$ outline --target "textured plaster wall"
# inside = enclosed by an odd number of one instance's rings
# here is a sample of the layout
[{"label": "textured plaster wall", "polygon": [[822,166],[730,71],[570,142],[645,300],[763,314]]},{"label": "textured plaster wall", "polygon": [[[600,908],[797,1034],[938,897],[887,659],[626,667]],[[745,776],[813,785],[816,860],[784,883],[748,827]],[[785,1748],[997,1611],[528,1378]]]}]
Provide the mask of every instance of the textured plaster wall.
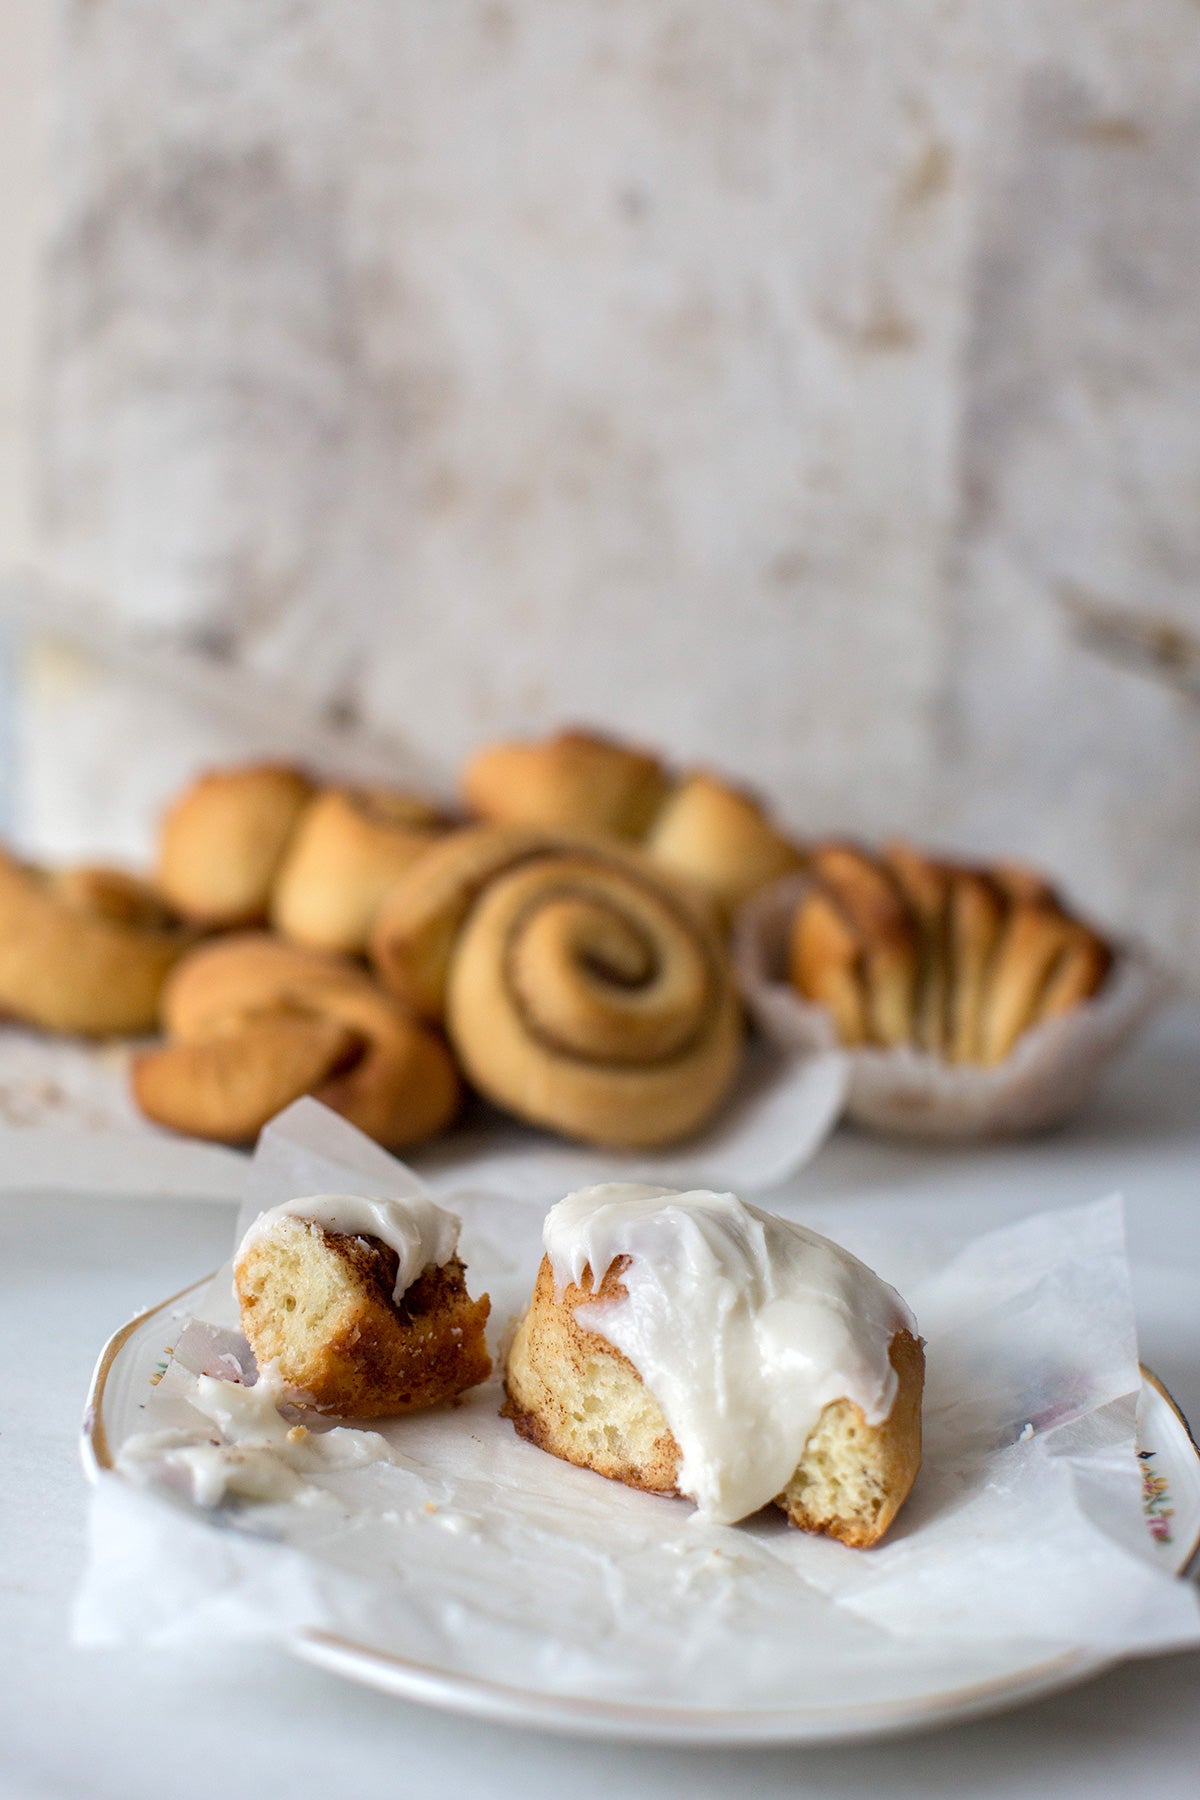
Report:
[{"label": "textured plaster wall", "polygon": [[[799,826],[908,830],[1044,858],[1115,921],[1143,924],[1180,964],[1200,974],[1200,708],[1141,676],[1103,664],[1073,639],[1059,600],[1078,588],[1200,628],[1200,306],[1200,9],[1186,2],[873,0],[564,0],[442,0],[264,0],[167,10],[146,0],[66,4],[45,309],[43,485],[46,565],[109,618],[302,695],[314,710],[383,730],[449,766],[481,736],[590,718],[758,780]],[[27,787],[40,833],[64,847],[93,835],[138,842],[151,801],[201,752],[267,742],[269,727],[219,725],[173,698],[58,665],[30,713]]]}]

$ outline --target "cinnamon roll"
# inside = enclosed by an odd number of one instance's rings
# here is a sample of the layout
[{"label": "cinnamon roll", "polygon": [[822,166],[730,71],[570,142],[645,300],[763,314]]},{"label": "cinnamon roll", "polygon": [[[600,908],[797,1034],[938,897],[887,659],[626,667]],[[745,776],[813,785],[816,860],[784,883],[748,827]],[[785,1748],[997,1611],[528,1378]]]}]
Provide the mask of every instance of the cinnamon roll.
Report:
[{"label": "cinnamon roll", "polygon": [[727,952],[704,904],[636,853],[519,832],[476,827],[454,834],[428,853],[396,887],[381,910],[371,946],[383,982],[429,1017],[445,1017],[449,1037],[469,1078],[486,1097],[531,1122],[598,1144],[644,1148],[677,1140],[703,1123],[730,1088],[740,1055],[741,1021]]},{"label": "cinnamon roll", "polygon": [[312,781],[301,770],[285,765],[266,764],[213,770],[199,777],[176,798],[163,817],[159,832],[157,879],[165,895],[183,916],[203,927],[228,928],[263,923],[267,918],[272,887],[290,840],[315,791]]}]

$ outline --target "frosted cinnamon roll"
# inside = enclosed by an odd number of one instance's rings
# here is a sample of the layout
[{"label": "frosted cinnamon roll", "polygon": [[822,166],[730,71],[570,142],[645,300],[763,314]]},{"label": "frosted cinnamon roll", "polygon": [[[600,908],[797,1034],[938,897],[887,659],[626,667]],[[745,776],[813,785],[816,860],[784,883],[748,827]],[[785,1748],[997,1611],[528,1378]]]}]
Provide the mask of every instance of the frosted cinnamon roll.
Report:
[{"label": "frosted cinnamon roll", "polygon": [[727,952],[704,904],[633,852],[560,842],[531,833],[470,828],[437,845],[395,888],[381,910],[371,945],[382,980],[430,1017],[444,1016],[450,1040],[469,1078],[485,1096],[525,1120],[601,1145],[647,1147],[676,1141],[703,1123],[728,1091],[737,1069],[743,1031]]},{"label": "frosted cinnamon roll", "polygon": [[863,1547],[881,1539],[907,1497],[920,1465],[924,1355],[911,1313],[893,1289],[847,1251],[808,1229],[723,1194],[611,1182],[570,1195],[548,1213],[543,1234],[545,1251],[531,1302],[514,1335],[507,1362],[505,1412],[522,1436],[551,1454],[633,1487],[692,1499],[707,1517],[731,1525],[774,1502],[796,1526]]},{"label": "frosted cinnamon roll", "polygon": [[234,1283],[244,1332],[254,1352],[261,1377],[281,1399],[345,1417],[387,1417],[446,1402],[487,1378],[491,1365],[483,1331],[491,1308],[487,1294],[472,1300],[458,1251],[460,1220],[421,1195],[379,1201],[344,1195],[318,1195],[288,1201],[257,1217],[234,1255]]}]

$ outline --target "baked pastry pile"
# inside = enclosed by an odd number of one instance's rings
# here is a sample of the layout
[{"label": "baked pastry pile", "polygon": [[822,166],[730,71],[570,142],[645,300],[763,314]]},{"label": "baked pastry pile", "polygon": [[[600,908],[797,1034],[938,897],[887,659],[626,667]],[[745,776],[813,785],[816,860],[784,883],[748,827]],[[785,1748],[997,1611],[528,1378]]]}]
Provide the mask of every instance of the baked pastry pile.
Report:
[{"label": "baked pastry pile", "polygon": [[934,859],[898,842],[877,855],[846,843],[814,846],[809,863],[812,880],[791,922],[789,966],[792,982],[803,996],[828,1008],[843,1044],[890,1047],[909,1043],[951,1063],[991,1066],[1004,1062],[1023,1033],[1040,1022],[1062,1015],[1099,991],[1113,960],[1105,941],[1069,911],[1048,883],[1032,871],[1009,864],[976,867]]},{"label": "baked pastry pile", "polygon": [[676,776],[653,754],[591,733],[566,730],[539,742],[493,744],[472,759],[463,776],[467,823],[406,789],[322,782],[288,763],[258,763],[204,773],[175,798],[161,821],[153,883],[106,868],[42,871],[0,852],[0,1011],[45,1029],[98,1037],[164,1034],[165,1042],[136,1057],[132,1088],[145,1115],[175,1130],[240,1145],[291,1099],[313,1093],[389,1148],[409,1147],[448,1127],[465,1083],[518,1118],[596,1145],[649,1150],[681,1140],[708,1122],[735,1082],[745,1042],[728,926],[744,900],[792,874],[810,878],[790,928],[790,979],[801,995],[828,1009],[846,1045],[916,1046],[951,1064],[998,1065],[1030,1026],[1069,1011],[1102,988],[1113,952],[1036,874],[1010,866],[967,867],[895,843],[878,854],[842,842],[799,847],[751,797],[704,770]]},{"label": "baked pastry pile", "polygon": [[482,1094],[523,1119],[597,1144],[644,1147],[673,1142],[703,1123],[728,1090],[736,1073],[742,1042],[741,1017],[727,947],[706,906],[644,857],[614,845],[566,841],[543,833],[471,826],[443,839],[395,885],[379,912],[370,948],[381,982],[425,1019],[443,1024],[469,1080]]},{"label": "baked pastry pile", "polygon": [[654,755],[595,734],[565,730],[540,742],[503,743],[482,750],[467,766],[462,784],[469,808],[481,817],[499,823],[602,836],[639,844],[654,861],[709,893],[727,918],[759,887],[803,865],[802,851],[772,823],[764,807],[752,796],[703,769],[675,778]]}]

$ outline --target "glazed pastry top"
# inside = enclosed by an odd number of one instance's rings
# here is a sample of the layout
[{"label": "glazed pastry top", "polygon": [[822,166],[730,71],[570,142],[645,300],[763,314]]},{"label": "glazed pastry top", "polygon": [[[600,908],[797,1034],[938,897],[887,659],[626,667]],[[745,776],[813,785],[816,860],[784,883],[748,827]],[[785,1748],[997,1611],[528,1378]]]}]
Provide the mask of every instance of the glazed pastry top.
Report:
[{"label": "glazed pastry top", "polygon": [[661,1407],[681,1452],[678,1486],[715,1522],[736,1523],[772,1500],[786,1485],[826,1405],[848,1398],[873,1426],[888,1418],[898,1385],[889,1354],[894,1335],[916,1330],[910,1311],[894,1290],[851,1254],[812,1230],[743,1203],[735,1195],[616,1183],[580,1190],[551,1209],[544,1224],[544,1244],[560,1295],[570,1283],[596,1293],[613,1264],[620,1285],[614,1297],[576,1306],[576,1320],[627,1357]]},{"label": "glazed pastry top", "polygon": [[269,1235],[275,1222],[284,1216],[315,1224],[328,1233],[377,1239],[395,1251],[399,1259],[392,1298],[397,1302],[428,1267],[445,1265],[455,1256],[462,1221],[420,1194],[393,1199],[373,1199],[344,1195],[318,1195],[292,1199],[258,1215],[245,1234],[234,1258],[237,1264],[257,1240]]}]

